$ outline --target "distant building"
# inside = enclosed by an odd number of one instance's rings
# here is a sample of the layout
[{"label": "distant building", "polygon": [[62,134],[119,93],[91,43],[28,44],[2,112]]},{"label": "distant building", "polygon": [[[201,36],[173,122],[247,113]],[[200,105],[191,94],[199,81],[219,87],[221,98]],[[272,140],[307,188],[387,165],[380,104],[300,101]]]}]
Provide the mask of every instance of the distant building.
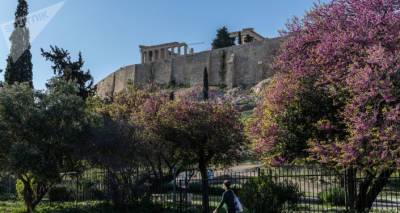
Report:
[{"label": "distant building", "polygon": [[238,44],[243,44],[250,43],[256,41],[261,41],[265,40],[265,38],[256,32],[255,33],[254,28],[245,28],[240,31],[235,32],[231,32],[230,35],[231,37],[235,38]]}]

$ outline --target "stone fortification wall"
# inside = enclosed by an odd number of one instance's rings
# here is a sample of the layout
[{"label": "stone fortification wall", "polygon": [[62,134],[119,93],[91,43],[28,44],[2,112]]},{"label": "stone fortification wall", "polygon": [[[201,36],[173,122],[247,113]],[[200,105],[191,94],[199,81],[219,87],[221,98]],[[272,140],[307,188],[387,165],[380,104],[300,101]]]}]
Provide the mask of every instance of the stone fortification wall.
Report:
[{"label": "stone fortification wall", "polygon": [[121,91],[130,84],[136,87],[143,87],[150,83],[155,83],[160,85],[193,86],[201,84],[203,80],[204,67],[208,69],[210,86],[221,86],[231,88],[239,86],[246,87],[254,85],[266,78],[271,77],[274,73],[272,66],[273,60],[279,48],[282,39],[268,39],[264,41],[259,41],[247,44],[203,52],[172,58],[162,61],[144,64],[132,65],[121,68],[104,79],[97,84],[97,94],[104,97],[109,97]]}]

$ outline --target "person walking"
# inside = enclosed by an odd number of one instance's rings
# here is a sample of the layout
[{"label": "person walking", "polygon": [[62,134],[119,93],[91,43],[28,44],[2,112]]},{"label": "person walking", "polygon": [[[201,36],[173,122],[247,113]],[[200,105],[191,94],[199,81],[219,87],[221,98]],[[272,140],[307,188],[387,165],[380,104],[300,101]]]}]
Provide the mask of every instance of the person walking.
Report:
[{"label": "person walking", "polygon": [[223,184],[224,192],[222,196],[222,199],[218,206],[213,212],[214,213],[218,213],[220,209],[225,208],[226,212],[229,213],[236,213],[235,200],[235,195],[233,191],[230,187],[231,187],[231,182],[227,180],[225,180]]}]

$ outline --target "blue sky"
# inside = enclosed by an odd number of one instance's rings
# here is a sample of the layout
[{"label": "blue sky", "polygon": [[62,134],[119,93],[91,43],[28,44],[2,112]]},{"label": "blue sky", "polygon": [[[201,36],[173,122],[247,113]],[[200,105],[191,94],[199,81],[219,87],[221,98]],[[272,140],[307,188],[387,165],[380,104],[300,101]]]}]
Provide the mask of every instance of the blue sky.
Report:
[{"label": "blue sky", "polygon": [[[53,76],[50,64],[43,59],[40,54],[40,48],[48,49],[51,44],[70,50],[74,58],[80,50],[86,62],[86,68],[90,69],[96,83],[120,67],[141,62],[138,47],[141,43],[147,45],[176,41],[191,43],[202,42],[206,44],[193,46],[196,51],[208,49],[217,29],[225,24],[231,31],[247,27],[254,27],[256,31],[267,37],[275,37],[279,35],[277,30],[284,29],[286,22],[294,16],[301,16],[313,6],[314,0],[248,0],[244,1],[234,0],[66,0],[64,5],[32,43],[34,86],[39,89],[43,89],[47,80]],[[13,20],[17,0],[0,0],[0,25]],[[58,3],[63,0],[28,0],[30,7],[30,12],[34,12]],[[0,32],[0,69],[4,69],[6,58],[9,52],[4,36]]]}]

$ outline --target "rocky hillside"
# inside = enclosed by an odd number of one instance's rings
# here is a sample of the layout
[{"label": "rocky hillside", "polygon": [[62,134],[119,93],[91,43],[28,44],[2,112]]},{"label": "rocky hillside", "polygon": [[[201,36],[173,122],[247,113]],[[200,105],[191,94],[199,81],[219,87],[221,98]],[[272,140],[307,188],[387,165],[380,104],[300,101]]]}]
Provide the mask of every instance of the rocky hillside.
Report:
[{"label": "rocky hillside", "polygon": [[[256,85],[250,88],[244,88],[236,87],[231,89],[227,89],[216,87],[210,87],[209,91],[210,95],[210,99],[215,100],[227,100],[231,102],[238,110],[244,114],[248,114],[252,112],[255,107],[260,100],[262,93],[269,83],[271,79],[265,79]],[[196,100],[202,100],[202,87],[192,87],[190,88],[186,88],[174,89],[175,95],[177,97],[189,97]]]}]

